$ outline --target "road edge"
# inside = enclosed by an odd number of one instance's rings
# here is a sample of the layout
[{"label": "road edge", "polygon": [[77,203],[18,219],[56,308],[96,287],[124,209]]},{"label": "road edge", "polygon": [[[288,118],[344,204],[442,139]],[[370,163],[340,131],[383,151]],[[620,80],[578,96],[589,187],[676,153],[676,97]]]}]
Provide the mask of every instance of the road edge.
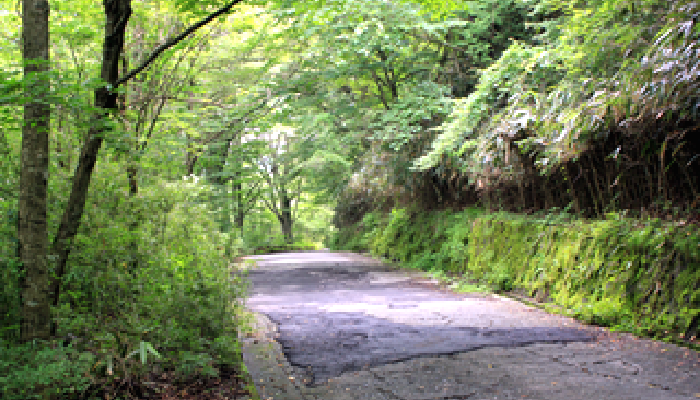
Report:
[{"label": "road edge", "polygon": [[293,370],[282,351],[280,344],[275,340],[277,329],[276,325],[263,314],[247,311],[251,321],[252,330],[245,333],[246,337],[240,340],[243,360],[257,392],[254,400],[306,400],[303,394]]}]

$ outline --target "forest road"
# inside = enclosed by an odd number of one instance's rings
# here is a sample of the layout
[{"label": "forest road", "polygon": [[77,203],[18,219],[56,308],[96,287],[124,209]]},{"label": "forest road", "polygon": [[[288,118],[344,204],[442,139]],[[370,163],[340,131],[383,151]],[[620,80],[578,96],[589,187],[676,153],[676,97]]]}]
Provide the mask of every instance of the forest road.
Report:
[{"label": "forest road", "polygon": [[700,355],[695,351],[586,325],[567,317],[549,314],[544,311],[498,295],[475,293],[454,293],[442,288],[419,271],[400,269],[357,254],[318,251],[249,257],[258,264],[247,272],[253,287],[245,305],[254,315],[254,331],[242,339],[244,360],[254,380],[261,399],[289,400],[382,399],[394,400],[521,399],[563,400],[682,399],[700,398]]}]

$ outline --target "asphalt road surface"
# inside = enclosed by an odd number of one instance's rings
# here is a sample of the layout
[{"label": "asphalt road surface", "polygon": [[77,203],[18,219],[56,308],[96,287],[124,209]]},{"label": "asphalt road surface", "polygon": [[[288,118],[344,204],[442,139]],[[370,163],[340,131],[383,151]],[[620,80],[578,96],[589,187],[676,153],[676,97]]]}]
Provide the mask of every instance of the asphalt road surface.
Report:
[{"label": "asphalt road surface", "polygon": [[524,311],[519,303],[491,295],[473,294],[457,294],[437,290],[419,279],[396,279],[390,272],[375,265],[323,262],[309,255],[306,263],[291,265],[274,262],[285,258],[268,255],[259,267],[249,272],[252,285],[252,294],[247,303],[252,310],[267,315],[278,327],[278,341],[291,364],[307,372],[308,384],[317,385],[345,373],[416,358],[455,354],[487,347],[516,347],[538,343],[584,342],[594,340],[593,333],[580,326],[568,326],[559,318],[550,318],[546,313]]},{"label": "asphalt road surface", "polygon": [[242,342],[243,357],[261,398],[267,400],[484,400],[499,399],[568,400],[679,400],[700,398],[700,354],[692,350],[584,324],[564,316],[550,314],[505,297],[488,294],[457,294],[440,288],[419,272],[389,267],[367,257],[349,253],[310,252],[302,253],[256,256],[258,267],[248,271],[253,287],[246,306],[254,312],[252,331],[245,333]]}]

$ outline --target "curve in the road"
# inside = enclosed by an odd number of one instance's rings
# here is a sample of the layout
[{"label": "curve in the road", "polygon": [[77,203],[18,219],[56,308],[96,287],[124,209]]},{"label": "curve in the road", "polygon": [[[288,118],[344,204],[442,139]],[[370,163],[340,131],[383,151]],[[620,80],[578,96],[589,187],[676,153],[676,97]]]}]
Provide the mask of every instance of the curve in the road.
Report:
[{"label": "curve in the road", "polygon": [[318,384],[343,373],[413,358],[453,354],[491,346],[520,346],[541,342],[567,342],[592,340],[593,336],[585,330],[563,326],[542,319],[542,315],[511,310],[492,297],[459,295],[408,286],[403,282],[389,283],[372,279],[372,266],[346,264],[324,265],[315,264],[288,266],[272,263],[249,272],[253,291],[247,303],[252,310],[265,314],[278,325],[278,340],[291,364],[311,371],[312,384]]}]

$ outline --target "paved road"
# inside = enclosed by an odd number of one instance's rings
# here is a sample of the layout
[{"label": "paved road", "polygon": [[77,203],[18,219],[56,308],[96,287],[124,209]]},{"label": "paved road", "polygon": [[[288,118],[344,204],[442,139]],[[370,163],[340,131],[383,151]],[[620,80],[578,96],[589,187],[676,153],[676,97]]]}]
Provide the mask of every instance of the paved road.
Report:
[{"label": "paved road", "polygon": [[603,329],[585,326],[569,318],[549,314],[509,299],[493,295],[452,293],[441,290],[420,274],[391,268],[359,255],[310,252],[257,257],[257,267],[249,272],[253,290],[246,305],[265,319],[272,346],[267,354],[270,367],[256,365],[255,358],[262,358],[261,353],[249,352],[250,367],[264,398],[283,399],[505,399],[509,398],[552,399],[677,399],[700,398],[700,358],[696,352],[607,332]]}]

